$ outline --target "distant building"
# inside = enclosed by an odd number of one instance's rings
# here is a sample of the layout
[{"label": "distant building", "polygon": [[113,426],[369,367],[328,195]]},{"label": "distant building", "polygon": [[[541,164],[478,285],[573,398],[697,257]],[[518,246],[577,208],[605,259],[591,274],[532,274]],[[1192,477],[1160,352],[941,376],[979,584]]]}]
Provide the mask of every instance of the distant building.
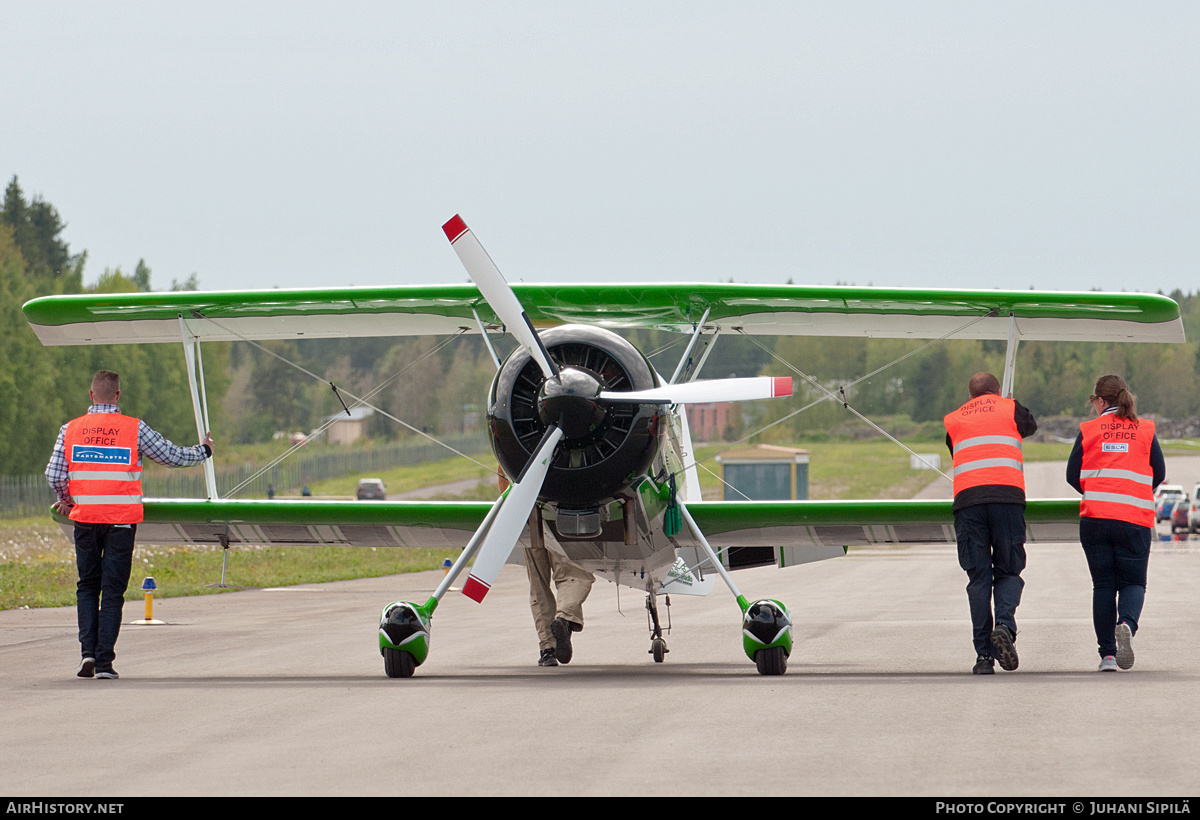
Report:
[{"label": "distant building", "polygon": [[783,500],[808,498],[808,472],[810,455],[809,450],[770,445],[731,448],[715,458],[722,466],[725,500]]},{"label": "distant building", "polygon": [[349,445],[366,435],[370,417],[374,415],[374,409],[366,407],[357,407],[350,410],[350,416],[343,412],[325,417],[326,421],[333,421],[326,431],[327,441],[331,444]]},{"label": "distant building", "polygon": [[[693,441],[706,442],[724,441],[726,429],[730,426],[731,415],[739,412],[735,402],[720,402],[718,403],[698,403],[685,405],[690,433]],[[732,416],[735,420],[738,416]]]}]

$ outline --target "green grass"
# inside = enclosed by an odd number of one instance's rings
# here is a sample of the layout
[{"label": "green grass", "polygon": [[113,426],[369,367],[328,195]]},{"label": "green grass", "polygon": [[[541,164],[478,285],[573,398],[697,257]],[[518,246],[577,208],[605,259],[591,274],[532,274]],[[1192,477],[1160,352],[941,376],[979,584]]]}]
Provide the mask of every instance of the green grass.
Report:
[{"label": "green grass", "polygon": [[1165,455],[1170,456],[1200,456],[1200,441],[1190,440],[1174,440],[1160,441],[1160,445]]},{"label": "green grass", "polygon": [[[440,568],[445,558],[456,558],[458,550],[345,548],[341,547],[232,547],[226,572],[226,584],[251,587],[282,586],[379,576]],[[77,578],[73,543],[48,519],[31,518],[0,522],[0,609],[74,605]],[[138,543],[126,601],[142,600],[141,578],[153,575],[161,598],[220,592],[208,586],[221,580],[222,549],[202,547],[158,546]],[[373,476],[382,478],[391,493],[474,478],[482,481],[478,487],[454,497],[491,499],[497,496],[491,471],[459,457],[389,470]],[[309,488],[318,496],[353,496],[360,475],[313,483]],[[489,454],[475,457],[486,464],[494,458]]]},{"label": "green grass", "polygon": [[[929,470],[910,470],[908,453],[886,439],[853,442],[796,442],[785,445],[809,450],[809,499],[888,498],[909,498],[937,476]],[[699,472],[702,491],[706,499],[722,498],[722,483],[713,473],[721,474],[720,465],[710,457],[720,447],[704,447],[697,450],[701,465]],[[927,441],[912,448],[920,453],[937,452]]]},{"label": "green grass", "polygon": [[[938,476],[933,470],[911,470],[909,453],[894,443],[882,438],[852,441],[821,440],[792,442],[785,445],[809,450],[809,498],[828,500],[859,499],[863,498],[896,499],[910,498]],[[712,446],[698,448],[697,453],[701,460],[700,480],[705,499],[722,498],[721,481],[707,470],[720,474],[720,466],[710,457],[722,448]],[[1070,451],[1070,445],[1053,443],[1028,443],[1024,449],[1027,460],[1066,460]],[[949,472],[950,454],[942,441],[930,441],[926,438],[903,440],[917,454],[940,454],[943,472]]]},{"label": "green grass", "polygon": [[[311,483],[309,487],[314,496],[353,497],[359,480],[368,477],[382,479],[389,493],[399,493],[473,478],[482,481],[487,480],[491,493],[487,498],[495,498],[498,494],[494,479],[495,466],[485,468],[457,455],[446,459],[415,465],[395,467],[381,472],[357,474]],[[495,457],[490,452],[482,454],[471,454],[474,459],[488,465],[495,464]]]},{"label": "green grass", "polygon": [[[254,548],[231,548],[225,578],[227,584],[251,587],[270,587],[380,576],[440,568],[444,559],[457,557],[458,550],[349,548],[345,547],[288,547]],[[73,545],[58,526],[28,519],[16,522],[3,522],[0,532],[0,609],[74,605],[77,578]],[[215,547],[170,547],[139,544],[135,550],[130,585],[125,597],[127,601],[142,600],[140,588],[144,576],[154,576],[158,589],[156,597],[174,597],[222,592],[207,585],[221,581],[222,549]]]}]

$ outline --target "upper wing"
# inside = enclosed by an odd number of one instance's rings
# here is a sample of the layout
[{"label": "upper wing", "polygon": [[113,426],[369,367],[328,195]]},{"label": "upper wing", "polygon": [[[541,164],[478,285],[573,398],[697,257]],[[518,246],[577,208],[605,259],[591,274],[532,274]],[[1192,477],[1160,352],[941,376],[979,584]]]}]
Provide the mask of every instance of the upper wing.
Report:
[{"label": "upper wing", "polygon": [[[1177,303],[1163,295],[1132,293],[977,290],[937,290],[771,285],[664,283],[658,284],[566,285],[513,284],[512,288],[536,327],[575,323],[690,330],[708,313],[707,325],[759,335],[798,335],[920,338],[1007,339],[1011,320],[1022,340],[1183,342],[1184,332]],[[53,296],[34,299],[24,306],[26,318],[45,345],[180,342],[182,317],[189,335],[204,341],[323,338],[359,336],[432,335],[477,331],[475,312],[487,326],[499,327],[497,318],[473,284],[336,289],[141,293]]]}]

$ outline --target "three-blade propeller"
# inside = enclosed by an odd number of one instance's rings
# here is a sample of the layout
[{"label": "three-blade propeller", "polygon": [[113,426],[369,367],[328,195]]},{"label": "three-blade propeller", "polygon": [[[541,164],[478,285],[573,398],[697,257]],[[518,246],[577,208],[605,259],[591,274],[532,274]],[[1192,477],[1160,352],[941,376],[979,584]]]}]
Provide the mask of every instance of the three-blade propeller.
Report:
[{"label": "three-blade propeller", "polygon": [[547,408],[563,408],[552,420],[547,419],[547,430],[521,475],[499,502],[497,513],[487,525],[463,593],[481,602],[514,548],[536,504],[557,448],[563,438],[574,435],[573,416],[585,410],[618,403],[674,404],[751,400],[791,395],[791,378],[770,377],[712,380],[662,386],[648,390],[626,392],[606,391],[590,376],[572,368],[561,369],[551,357],[511,287],[460,216],[456,215],[442,226],[445,233],[470,276],[493,311],[541,369],[546,381],[541,392]]}]

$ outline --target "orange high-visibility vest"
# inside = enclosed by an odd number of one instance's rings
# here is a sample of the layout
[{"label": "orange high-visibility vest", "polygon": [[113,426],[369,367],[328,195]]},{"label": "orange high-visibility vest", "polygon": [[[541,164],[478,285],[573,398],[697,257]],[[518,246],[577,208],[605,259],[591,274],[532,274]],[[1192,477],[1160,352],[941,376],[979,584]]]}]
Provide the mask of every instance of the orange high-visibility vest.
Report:
[{"label": "orange high-visibility vest", "polygon": [[957,410],[944,417],[945,426],[951,440],[953,455],[953,491],[956,496],[964,490],[978,486],[993,485],[1013,486],[1024,492],[1022,440],[1015,421],[1015,401],[995,394],[984,394],[969,401]]},{"label": "orange high-visibility vest", "polygon": [[70,519],[86,523],[133,524],[143,521],[141,474],[138,452],[139,419],[118,414],[92,413],[75,419],[68,423],[64,438],[64,446],[68,469],[68,489],[74,504],[69,515]]},{"label": "orange high-visibility vest", "polygon": [[1082,447],[1083,451],[1080,478],[1083,494],[1081,513],[1082,517],[1113,519],[1148,527],[1155,526],[1153,494],[1153,474],[1150,457],[1155,431],[1154,421],[1145,420],[1133,421],[1119,418],[1113,413],[1081,423]]}]

